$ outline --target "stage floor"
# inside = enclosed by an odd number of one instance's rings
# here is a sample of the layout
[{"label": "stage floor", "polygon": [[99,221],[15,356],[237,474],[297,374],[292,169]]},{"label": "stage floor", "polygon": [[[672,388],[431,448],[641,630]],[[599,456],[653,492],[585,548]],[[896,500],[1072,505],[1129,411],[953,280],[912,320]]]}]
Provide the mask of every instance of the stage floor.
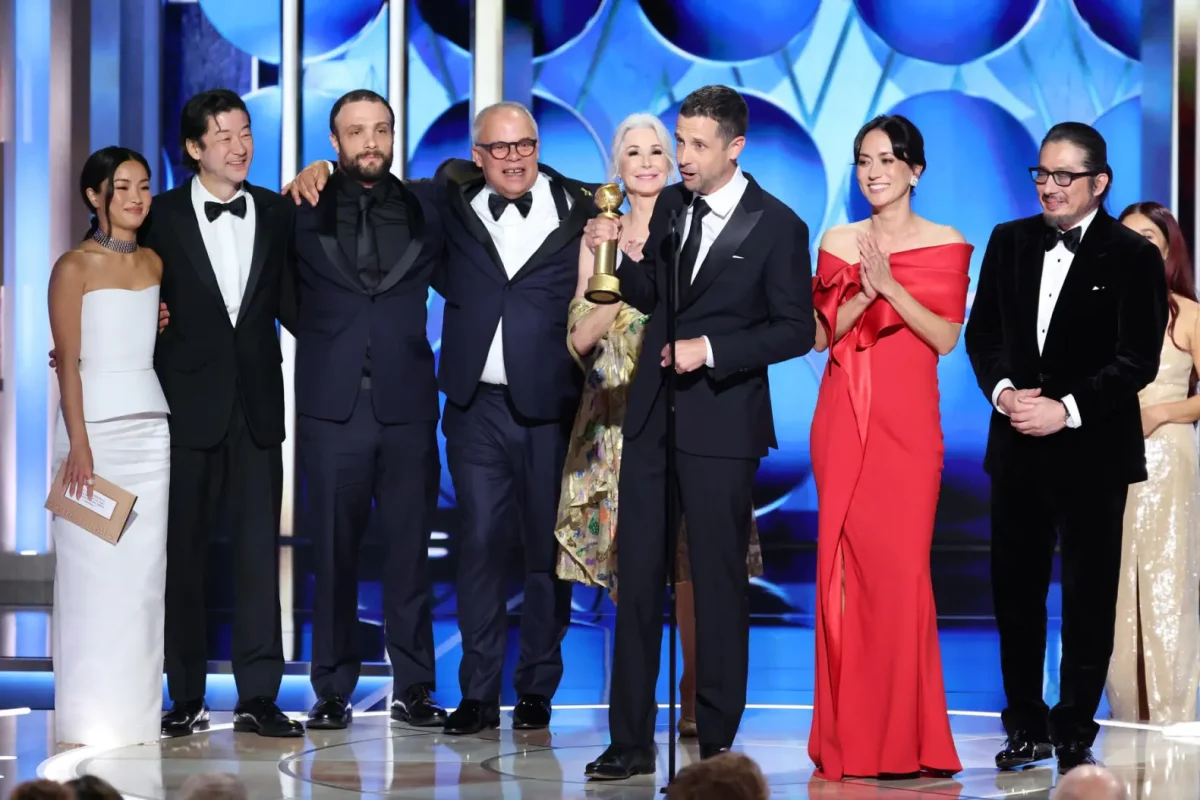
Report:
[{"label": "stage floor", "polygon": [[[37,772],[61,780],[87,773],[107,779],[130,798],[172,798],[188,775],[227,771],[240,775],[253,799],[306,798],[317,800],[371,795],[404,798],[481,798],[647,800],[655,798],[667,771],[666,710],[660,716],[659,775],[617,783],[586,783],[582,767],[602,751],[607,741],[605,710],[593,708],[557,708],[552,731],[513,732],[506,714],[502,730],[471,737],[447,737],[439,732],[393,724],[382,711],[360,715],[347,731],[311,732],[304,739],[270,740],[229,730],[229,714],[218,714],[214,730],[190,737],[110,750],[83,748],[55,755],[40,764]],[[1004,737],[998,717],[978,712],[952,714],[952,725],[964,771],[954,778],[883,782],[864,780],[830,783],[814,777],[804,747],[811,716],[807,708],[749,708],[736,747],[755,758],[768,776],[774,798],[821,798],[825,800],[914,800],[918,798],[1050,797],[1056,774],[1052,761],[1018,772],[998,773],[991,762]],[[1097,742],[1096,754],[1130,786],[1130,798],[1183,798],[1200,796],[1200,737],[1180,738],[1150,726],[1117,726],[1106,723]],[[695,744],[678,747],[676,764],[682,767],[698,756]],[[52,731],[51,712],[32,712],[45,720],[25,717],[30,726]]]}]

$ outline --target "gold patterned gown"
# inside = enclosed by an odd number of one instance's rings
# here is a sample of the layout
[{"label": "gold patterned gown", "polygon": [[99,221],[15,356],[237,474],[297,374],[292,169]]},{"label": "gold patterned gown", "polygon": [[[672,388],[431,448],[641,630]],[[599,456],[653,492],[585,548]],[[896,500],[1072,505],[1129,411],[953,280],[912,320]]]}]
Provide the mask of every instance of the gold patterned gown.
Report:
[{"label": "gold patterned gown", "polygon": [[[1139,656],[1144,662],[1145,688],[1150,722],[1158,725],[1195,720],[1200,669],[1200,483],[1198,479],[1194,426],[1168,423],[1158,428],[1145,442],[1149,480],[1130,486],[1124,518],[1123,546],[1114,647],[1106,689],[1114,720],[1139,721]],[[1138,394],[1141,407],[1186,400],[1193,366],[1192,357],[1166,338],[1156,379]]]},{"label": "gold patterned gown", "polygon": [[[556,535],[560,545],[556,572],[561,579],[607,588],[613,594],[617,588],[616,542],[619,468],[623,440],[622,429],[628,395],[649,316],[624,304],[610,327],[587,357],[576,353],[570,341],[570,331],[594,306],[584,298],[573,298],[569,307],[567,346],[587,376],[570,440],[562,481]],[[752,576],[762,575],[762,560],[756,525],[752,524],[747,568]],[[690,581],[685,531],[681,525],[677,555],[677,581]]]}]

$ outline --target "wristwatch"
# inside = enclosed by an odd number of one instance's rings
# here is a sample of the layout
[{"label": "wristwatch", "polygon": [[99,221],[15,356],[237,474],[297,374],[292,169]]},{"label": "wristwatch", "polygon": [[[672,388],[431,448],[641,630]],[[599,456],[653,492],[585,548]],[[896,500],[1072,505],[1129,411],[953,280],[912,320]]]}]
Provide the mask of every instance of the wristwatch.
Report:
[{"label": "wristwatch", "polygon": [[1060,403],[1064,409],[1064,423],[1066,427],[1071,427],[1072,419],[1070,408],[1060,401]]}]

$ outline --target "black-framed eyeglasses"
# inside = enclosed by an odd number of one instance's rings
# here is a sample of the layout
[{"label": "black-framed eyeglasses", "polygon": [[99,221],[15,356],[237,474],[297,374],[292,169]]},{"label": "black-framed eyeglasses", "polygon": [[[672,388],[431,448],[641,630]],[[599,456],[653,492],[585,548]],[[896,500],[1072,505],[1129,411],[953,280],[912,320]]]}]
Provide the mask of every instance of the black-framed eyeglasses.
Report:
[{"label": "black-framed eyeglasses", "polygon": [[1103,174],[1099,171],[1075,172],[1062,170],[1050,171],[1040,167],[1030,167],[1028,169],[1031,179],[1038,185],[1043,185],[1052,177],[1056,185],[1064,187],[1071,185],[1075,180],[1086,177],[1093,177]]},{"label": "black-framed eyeglasses", "polygon": [[539,140],[526,138],[516,142],[504,142],[500,141],[488,143],[477,142],[475,146],[487,150],[493,158],[500,159],[506,158],[514,148],[520,156],[527,157],[533,154]]}]

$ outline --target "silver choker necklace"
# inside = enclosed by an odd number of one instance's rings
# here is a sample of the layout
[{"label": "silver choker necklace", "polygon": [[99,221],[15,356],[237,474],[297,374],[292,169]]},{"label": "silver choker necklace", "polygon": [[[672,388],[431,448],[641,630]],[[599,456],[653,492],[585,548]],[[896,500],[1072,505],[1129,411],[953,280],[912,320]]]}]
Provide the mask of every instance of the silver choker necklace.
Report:
[{"label": "silver choker necklace", "polygon": [[138,247],[137,241],[131,241],[114,239],[97,228],[93,234],[92,239],[104,248],[120,253],[132,253],[136,251]]}]

